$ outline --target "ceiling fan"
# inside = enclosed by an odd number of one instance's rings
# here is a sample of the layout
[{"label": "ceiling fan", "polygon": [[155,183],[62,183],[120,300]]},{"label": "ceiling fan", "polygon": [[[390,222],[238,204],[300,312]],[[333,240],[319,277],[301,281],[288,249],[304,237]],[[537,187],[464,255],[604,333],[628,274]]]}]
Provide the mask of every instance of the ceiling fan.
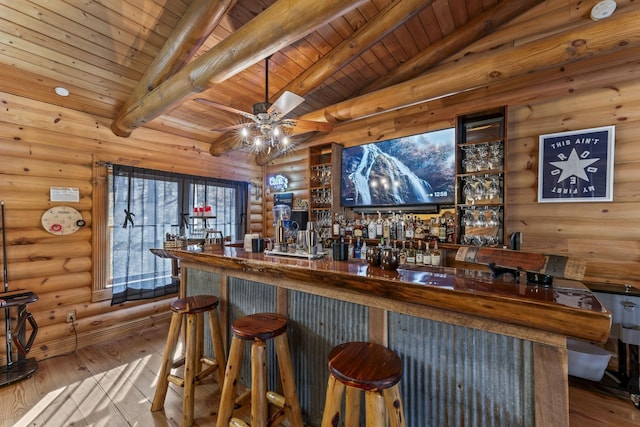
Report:
[{"label": "ceiling fan", "polygon": [[221,128],[211,129],[219,132],[240,129],[240,135],[244,144],[250,146],[256,152],[277,148],[283,151],[290,146],[289,134],[295,132],[297,134],[314,131],[327,132],[331,131],[333,126],[329,123],[295,119],[288,119],[284,117],[303,102],[304,98],[290,91],[285,91],[273,104],[269,103],[268,82],[269,56],[265,60],[265,101],[253,104],[252,113],[245,112],[204,98],[195,98],[197,102],[237,114],[251,121]]}]

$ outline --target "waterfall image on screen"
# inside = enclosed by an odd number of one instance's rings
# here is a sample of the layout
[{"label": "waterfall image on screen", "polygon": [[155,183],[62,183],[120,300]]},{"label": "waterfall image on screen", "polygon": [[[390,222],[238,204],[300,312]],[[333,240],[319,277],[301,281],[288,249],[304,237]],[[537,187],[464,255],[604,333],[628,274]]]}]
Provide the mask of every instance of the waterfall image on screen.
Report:
[{"label": "waterfall image on screen", "polygon": [[341,201],[343,206],[383,206],[454,203],[455,165],[455,133],[453,128],[347,148],[342,152],[342,184]]}]

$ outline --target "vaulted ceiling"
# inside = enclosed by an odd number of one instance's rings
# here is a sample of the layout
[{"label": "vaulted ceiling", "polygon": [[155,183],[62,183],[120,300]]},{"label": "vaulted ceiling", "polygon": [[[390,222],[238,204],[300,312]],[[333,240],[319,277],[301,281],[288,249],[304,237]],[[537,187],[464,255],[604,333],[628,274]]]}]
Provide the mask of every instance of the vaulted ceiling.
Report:
[{"label": "vaulted ceiling", "polygon": [[[405,98],[389,105],[365,107],[368,94],[417,78],[471,55],[513,51],[523,44],[575,27],[590,25],[589,12],[597,1],[561,0],[353,0],[0,0],[0,90],[108,118],[115,134],[125,137],[141,126],[209,143],[214,155],[241,148],[236,134],[221,129],[239,123],[243,118],[232,110],[251,112],[253,103],[265,101],[265,57],[269,59],[268,93],[271,103],[286,89],[306,98],[289,116],[301,117],[324,122],[350,121],[388,109],[451,95],[491,82],[491,74],[480,80],[444,85],[414,99]],[[330,113],[331,107],[358,96],[364,101],[362,111],[344,116]],[[60,85],[70,90],[70,97],[58,97],[52,89]],[[618,0],[619,8],[634,7],[633,0]],[[312,137],[313,133],[298,134],[299,142]],[[200,97],[213,103],[197,102]]]}]

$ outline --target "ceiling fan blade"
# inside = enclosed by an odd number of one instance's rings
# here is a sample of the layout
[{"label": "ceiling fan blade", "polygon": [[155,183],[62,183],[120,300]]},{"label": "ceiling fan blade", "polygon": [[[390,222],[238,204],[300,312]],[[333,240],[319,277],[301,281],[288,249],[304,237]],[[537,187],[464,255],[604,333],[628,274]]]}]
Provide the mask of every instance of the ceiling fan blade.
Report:
[{"label": "ceiling fan blade", "polygon": [[237,114],[255,121],[256,117],[252,114],[221,104],[215,102],[207,99],[201,98],[195,98],[194,101],[198,102],[204,105],[210,106],[216,108],[229,112]]},{"label": "ceiling fan blade", "polygon": [[305,131],[300,133],[315,131],[326,133],[331,132],[333,128],[333,124],[326,122],[319,122],[306,120],[296,119],[292,119],[291,122],[293,122],[293,126],[298,129]]},{"label": "ceiling fan blade", "polygon": [[268,110],[268,113],[276,113],[278,117],[283,117],[303,102],[304,98],[294,93],[289,91],[285,91],[271,106]]}]

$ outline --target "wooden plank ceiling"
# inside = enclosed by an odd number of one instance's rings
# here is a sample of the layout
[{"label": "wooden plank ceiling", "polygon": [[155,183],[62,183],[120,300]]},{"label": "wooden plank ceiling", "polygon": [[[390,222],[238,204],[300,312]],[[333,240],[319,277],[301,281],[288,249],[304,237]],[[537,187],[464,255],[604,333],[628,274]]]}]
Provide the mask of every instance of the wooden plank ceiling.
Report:
[{"label": "wooden plank ceiling", "polygon": [[[0,0],[0,90],[115,120],[113,133],[125,135],[142,126],[209,143],[214,155],[241,148],[228,132],[214,130],[237,124],[243,119],[238,114],[195,101],[198,97],[238,110],[251,112],[253,103],[265,101],[265,58],[270,56],[268,82],[271,103],[286,89],[306,98],[289,116],[323,117],[325,109],[337,103],[424,75],[443,64],[495,49],[515,48],[521,40],[541,38],[539,26],[547,35],[578,24],[589,25],[589,11],[596,1],[558,0],[357,0],[353,1],[279,0]],[[56,86],[66,87],[72,95],[63,98],[53,94]],[[505,34],[492,40],[486,36],[500,31]],[[156,70],[158,75],[149,81],[149,72]],[[437,92],[430,99],[450,94]],[[197,21],[205,13],[208,19]],[[457,92],[469,89],[461,85]]]}]

